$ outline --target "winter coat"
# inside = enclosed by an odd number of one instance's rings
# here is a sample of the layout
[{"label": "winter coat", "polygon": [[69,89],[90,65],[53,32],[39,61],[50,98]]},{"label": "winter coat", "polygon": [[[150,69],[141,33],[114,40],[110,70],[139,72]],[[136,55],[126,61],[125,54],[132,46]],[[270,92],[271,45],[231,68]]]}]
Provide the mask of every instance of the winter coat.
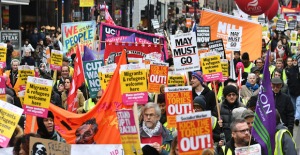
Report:
[{"label": "winter coat", "polygon": [[53,90],[52,90],[50,103],[51,103],[59,107],[63,108],[62,105],[62,103],[61,96]]},{"label": "winter coat", "polygon": [[25,65],[26,62],[28,66],[35,66],[35,60],[30,56],[26,57],[26,56],[21,60],[21,64],[19,65]]},{"label": "winter coat", "polygon": [[[83,111],[83,107],[85,99],[81,91],[78,89],[77,94],[77,113],[81,114]],[[62,104],[65,110],[66,109],[67,111],[67,98],[68,98],[66,94],[66,91],[64,91],[61,96],[62,102]]]},{"label": "winter coat", "polygon": [[[241,107],[245,107],[246,106],[242,103],[238,102],[238,97],[234,104],[229,104],[225,98],[225,101],[220,104],[218,104],[220,111],[221,118],[223,121],[223,131],[225,135],[225,138],[227,142],[230,140],[232,132],[231,134],[230,124],[234,119],[232,115],[232,113],[233,109]],[[215,107],[213,112],[212,115],[218,118],[218,116],[217,107]]]},{"label": "winter coat", "polygon": [[19,97],[18,93],[20,90],[18,75],[18,74],[17,72],[17,77],[15,82],[13,83],[12,79],[13,81],[13,75],[11,74],[12,70],[8,70],[10,71],[6,71],[5,74],[8,76],[6,84],[10,87],[13,88],[17,96],[18,97]]},{"label": "winter coat", "polygon": [[251,98],[249,97],[254,96],[258,94],[259,92],[259,88],[254,91],[252,95],[252,91],[245,85],[242,85],[241,89],[240,94],[241,97],[246,100],[247,97]]},{"label": "winter coat", "polygon": [[291,66],[287,71],[287,75],[288,81],[287,83],[289,88],[289,92],[291,96],[299,96],[300,94],[300,82],[299,71],[299,67],[297,66]]},{"label": "winter coat", "polygon": [[43,59],[43,54],[44,46],[42,45],[37,45],[35,53],[35,59],[38,60]]},{"label": "winter coat", "polygon": [[7,47],[7,57],[11,57],[12,53],[14,50],[12,45],[8,46]]},{"label": "winter coat", "polygon": [[[292,138],[288,133],[284,132],[282,136],[281,143],[282,148],[281,149],[284,155],[295,155],[297,154],[297,150],[295,148],[295,144],[293,140],[293,136]],[[276,127],[276,132],[277,132],[281,129],[287,129],[287,127],[282,124],[278,124]]]},{"label": "winter coat", "polygon": [[[200,95],[203,95],[205,97],[206,105],[206,110],[211,110],[213,113],[213,110],[216,105],[215,93],[208,88],[207,86],[203,86],[204,88],[204,89]],[[198,96],[196,92],[195,93],[195,89],[192,89],[193,101],[194,99],[194,98]]]},{"label": "winter coat", "polygon": [[31,56],[31,52],[34,52],[35,51],[31,44],[24,44],[23,48],[23,52],[22,57],[25,57],[25,51],[30,51],[29,55],[30,54],[29,56]]},{"label": "winter coat", "polygon": [[278,51],[277,48],[273,51],[276,53],[276,59],[281,58],[282,58],[284,62],[287,58],[286,52],[284,48],[282,46],[283,52],[283,56],[280,56]]},{"label": "winter coat", "polygon": [[39,41],[40,38],[38,33],[33,33],[31,36],[31,43],[35,44],[36,45]]}]

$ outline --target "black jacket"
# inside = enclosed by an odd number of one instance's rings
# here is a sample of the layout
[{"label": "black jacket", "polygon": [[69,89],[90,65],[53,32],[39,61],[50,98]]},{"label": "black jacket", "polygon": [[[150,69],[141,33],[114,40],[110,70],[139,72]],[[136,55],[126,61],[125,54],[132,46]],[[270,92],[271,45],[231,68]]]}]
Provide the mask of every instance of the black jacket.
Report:
[{"label": "black jacket", "polygon": [[[206,110],[211,110],[213,113],[213,110],[216,105],[215,93],[208,88],[207,86],[203,86],[204,88],[204,89],[201,94],[202,95],[205,97],[206,105]],[[194,98],[198,96],[196,92],[195,93],[195,89],[192,89],[193,101],[194,99]]]},{"label": "black jacket", "polygon": [[62,105],[62,103],[61,96],[53,90],[52,90],[50,103],[51,103],[59,107],[63,108]]},{"label": "black jacket", "polygon": [[276,94],[273,92],[274,97],[275,101],[275,107],[278,111],[281,117],[283,124],[293,131],[294,123],[294,108],[291,99],[288,95],[285,94],[280,92]]},{"label": "black jacket", "polygon": [[[295,155],[297,154],[297,150],[295,149],[295,145],[293,141],[293,137],[291,137],[288,133],[284,133],[281,140],[283,154],[286,155]],[[277,132],[281,129],[288,129],[282,124],[278,124],[276,127],[276,132]]]},{"label": "black jacket", "polygon": [[25,65],[26,62],[28,66],[35,66],[35,61],[32,57],[28,56],[27,58],[26,56],[21,60],[21,64],[19,65]]},{"label": "black jacket", "polygon": [[[231,122],[235,119],[232,117],[232,113],[233,109],[240,107],[245,107],[245,105],[244,104],[239,102],[236,99],[235,103],[232,104],[228,103],[226,99],[225,100],[225,101],[220,104],[218,104],[219,106],[221,118],[223,121],[223,131],[225,135],[225,138],[227,142],[230,140],[232,132],[231,134],[231,131],[230,126]],[[218,116],[217,107],[215,107],[213,112],[212,115],[218,118]]]},{"label": "black jacket", "polygon": [[7,57],[11,57],[12,53],[14,50],[12,45],[8,46],[7,47]]},{"label": "black jacket", "polygon": [[289,92],[291,96],[299,96],[300,94],[300,82],[299,71],[299,67],[297,66],[292,66],[288,69],[287,73],[287,77],[288,79],[287,83],[289,87]]}]

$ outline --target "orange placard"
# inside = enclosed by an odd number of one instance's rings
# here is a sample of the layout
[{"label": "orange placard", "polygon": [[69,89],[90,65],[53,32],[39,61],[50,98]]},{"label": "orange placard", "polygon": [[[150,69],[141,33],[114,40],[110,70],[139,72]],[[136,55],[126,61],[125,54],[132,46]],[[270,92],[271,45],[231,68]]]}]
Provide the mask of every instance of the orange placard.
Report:
[{"label": "orange placard", "polygon": [[186,27],[191,27],[192,20],[190,19],[192,18],[186,18]]},{"label": "orange placard", "polygon": [[[202,11],[200,22],[200,26],[210,26],[211,28],[211,40],[221,39],[222,37],[223,41],[225,47],[227,43],[227,38],[228,34],[227,33],[229,29],[242,29],[242,30],[241,53],[248,52],[250,57],[250,61],[256,60],[257,58],[261,56],[262,32],[262,27],[260,24],[256,23],[253,21],[251,21],[236,17],[230,15],[217,12],[210,10],[206,10]],[[226,55],[226,59],[230,59],[231,51],[225,51]]]},{"label": "orange placard", "polygon": [[162,63],[152,62],[150,66],[149,78],[148,83],[148,92],[151,93],[160,93],[160,87],[162,84],[167,85],[168,72],[168,68],[169,68],[167,63]]}]

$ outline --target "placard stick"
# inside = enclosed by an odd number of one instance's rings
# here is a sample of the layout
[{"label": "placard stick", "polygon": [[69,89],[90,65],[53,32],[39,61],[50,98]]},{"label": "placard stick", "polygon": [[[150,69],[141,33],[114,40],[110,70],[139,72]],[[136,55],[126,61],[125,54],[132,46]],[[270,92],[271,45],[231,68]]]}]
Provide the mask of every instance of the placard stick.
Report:
[{"label": "placard stick", "polygon": [[169,48],[172,50],[170,51],[173,51],[171,46],[170,43],[170,42],[167,35],[166,31],[164,30],[165,35],[167,39]]},{"label": "placard stick", "polygon": [[[218,102],[216,89],[215,89],[214,89],[215,95],[216,103],[218,115],[219,120],[221,120],[219,107]],[[216,87],[215,81],[213,81],[214,88],[217,88]]]},{"label": "placard stick", "polygon": [[[140,136],[139,123],[138,118],[140,117],[138,115],[137,102],[134,102],[133,109],[134,118],[137,130],[138,134],[139,138]],[[139,139],[140,142],[140,137]]]},{"label": "placard stick", "polygon": [[175,86],[178,87],[178,83],[176,83]]},{"label": "placard stick", "polygon": [[249,151],[250,144],[251,140],[251,133],[250,136],[248,147],[247,150],[247,155],[248,155]]},{"label": "placard stick", "polygon": [[33,133],[34,132],[34,128],[36,120],[36,116],[33,116],[31,128],[31,133]]},{"label": "placard stick", "polygon": [[154,103],[157,104],[158,94],[156,92],[155,96]]},{"label": "placard stick", "polygon": [[187,76],[186,75],[187,81],[187,86],[190,86],[189,76],[189,72],[186,72]]}]

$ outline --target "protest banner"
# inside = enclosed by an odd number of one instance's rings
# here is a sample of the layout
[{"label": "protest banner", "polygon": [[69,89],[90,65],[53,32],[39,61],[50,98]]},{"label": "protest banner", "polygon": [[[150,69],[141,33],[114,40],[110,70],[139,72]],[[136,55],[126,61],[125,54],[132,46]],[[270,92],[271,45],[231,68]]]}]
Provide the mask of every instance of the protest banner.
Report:
[{"label": "protest banner", "polygon": [[105,65],[104,64],[103,60],[97,60],[93,61],[84,61],[83,63],[83,67],[85,74],[86,81],[87,81],[90,94],[91,98],[97,98],[97,94],[99,90],[101,90],[100,80],[99,79],[98,68],[99,68]]},{"label": "protest banner", "polygon": [[47,118],[48,110],[50,102],[52,90],[53,82],[52,80],[48,80],[46,79],[29,76],[27,80],[25,95],[23,108],[25,114],[36,116],[40,117]]},{"label": "protest banner", "polygon": [[241,49],[241,44],[242,30],[238,29],[230,29],[228,32],[227,44],[226,48],[227,46],[227,50],[232,51],[240,51]]},{"label": "protest banner", "polygon": [[160,87],[162,84],[167,85],[167,81],[169,65],[168,63],[152,62],[151,62],[149,75],[148,88],[148,92],[151,93],[160,93]]},{"label": "protest banner", "polygon": [[179,115],[176,116],[178,135],[178,139],[179,153],[180,155],[207,154],[213,154],[213,145],[211,119],[211,111],[205,111],[201,112],[198,112],[189,114]]},{"label": "protest banner", "polygon": [[0,76],[0,100],[6,101],[6,88],[5,77],[4,76]]},{"label": "protest banner", "polygon": [[[211,28],[211,40],[223,39],[223,42],[226,46],[227,42],[228,30],[231,29],[242,29],[243,32],[241,46],[241,55],[242,53],[251,51],[250,57],[250,61],[256,60],[257,58],[261,56],[262,34],[261,35],[262,30],[262,26],[254,21],[250,21],[246,19],[238,17],[234,17],[234,16],[219,12],[211,10],[205,9],[201,12],[200,25],[201,26],[205,26],[209,25]],[[231,52],[232,51],[225,50],[226,53],[226,58],[230,58]]]},{"label": "protest banner", "polygon": [[190,18],[186,18],[186,27],[188,28],[192,26],[192,19]]},{"label": "protest banner", "polygon": [[283,32],[285,29],[286,21],[282,20],[278,20],[276,26],[276,31],[278,31]]},{"label": "protest banner", "polygon": [[197,51],[197,46],[196,37],[195,33],[182,33],[184,34],[172,35],[170,37],[171,41],[174,64],[174,68],[175,72],[184,72],[198,70],[200,69],[199,59]]},{"label": "protest banner", "polygon": [[5,68],[6,62],[7,47],[7,44],[5,43],[0,43],[0,66],[1,68]]},{"label": "protest banner", "polygon": [[119,129],[121,137],[122,144],[124,152],[127,155],[141,155],[143,154],[142,151],[140,144],[140,138],[139,140],[138,130],[135,123],[133,111],[134,110],[130,109],[128,110],[118,110],[116,111],[118,120]]},{"label": "protest banner", "polygon": [[77,42],[79,42],[80,48],[80,50],[83,54],[84,49],[84,46],[86,46],[90,49],[93,49],[94,38],[95,32],[95,25],[96,25],[95,21],[85,21],[83,22],[78,22],[62,23],[62,27],[63,47],[63,55],[69,57],[72,55],[70,54],[76,53]]},{"label": "protest banner", "polygon": [[214,51],[215,52],[219,55],[220,55],[220,57],[225,59],[226,57],[224,46],[223,41],[223,39],[218,39],[216,40],[215,40],[208,42],[208,46],[210,51]]},{"label": "protest banner", "polygon": [[290,30],[294,30],[297,26],[297,21],[290,21],[288,24],[288,29]]},{"label": "protest banner", "polygon": [[98,71],[101,87],[103,91],[105,91],[109,82],[111,79],[117,66],[116,64],[110,64],[112,65],[103,66],[98,69]]},{"label": "protest banner", "polygon": [[181,73],[177,73],[173,71],[169,71],[168,74],[168,80],[167,85],[170,86],[177,86],[175,85],[181,86],[185,86],[185,76]]},{"label": "protest banner", "polygon": [[258,21],[261,25],[266,23],[265,20],[265,18],[262,18],[258,17]]},{"label": "protest banner", "polygon": [[297,39],[297,36],[298,32],[296,31],[291,31],[291,38],[290,42],[292,43],[296,43]]},{"label": "protest banner", "polygon": [[209,46],[206,44],[211,41],[211,33],[210,26],[197,26],[196,28],[197,36],[196,34],[197,38],[197,43],[198,47],[205,47]]},{"label": "protest banner", "polygon": [[120,78],[121,88],[122,100],[125,105],[133,105],[134,102],[137,102],[139,104],[146,104],[148,100],[147,85],[145,69],[145,64],[143,63],[139,63],[141,64],[133,64],[121,65],[120,68]]},{"label": "protest banner", "polygon": [[52,48],[50,63],[50,69],[57,70],[59,70],[60,71],[62,66],[63,56],[63,52],[58,50],[53,50]]},{"label": "protest banner", "polygon": [[23,109],[13,105],[13,104],[8,103],[1,100],[0,101],[0,146],[4,148],[7,147],[8,144],[13,133],[14,133],[15,129],[18,124],[20,118],[23,112]]},{"label": "protest banner", "polygon": [[261,149],[261,148],[260,144],[256,144],[252,145],[243,147],[239,147],[235,148],[235,155],[260,155],[262,154]]},{"label": "protest banner", "polygon": [[221,59],[221,61],[222,73],[223,77],[221,81],[222,82],[226,81],[229,77],[228,61],[228,59]]},{"label": "protest banner", "polygon": [[20,91],[22,91],[26,89],[26,85],[28,76],[30,76],[34,77],[35,75],[34,66],[21,65],[23,66],[18,66],[19,81]]},{"label": "protest banner", "polygon": [[71,155],[71,145],[66,143],[56,141],[47,139],[32,137],[30,137],[29,144],[29,152],[33,155],[39,154],[40,155]]},{"label": "protest banner", "polygon": [[210,52],[206,53],[202,53],[201,56],[201,60],[203,73],[203,77],[205,82],[218,80],[222,80],[222,69],[221,64],[220,57],[217,53],[213,52]]},{"label": "protest banner", "polygon": [[168,127],[177,127],[176,120],[176,116],[179,115],[191,113],[193,112],[193,106],[192,87],[190,86],[184,86],[182,87],[165,87],[166,105],[167,113],[167,117]]},{"label": "protest banner", "polygon": [[42,62],[43,63],[47,64],[47,52],[49,49],[49,47],[45,48],[44,47],[42,53],[43,51],[42,55],[43,53]]}]

